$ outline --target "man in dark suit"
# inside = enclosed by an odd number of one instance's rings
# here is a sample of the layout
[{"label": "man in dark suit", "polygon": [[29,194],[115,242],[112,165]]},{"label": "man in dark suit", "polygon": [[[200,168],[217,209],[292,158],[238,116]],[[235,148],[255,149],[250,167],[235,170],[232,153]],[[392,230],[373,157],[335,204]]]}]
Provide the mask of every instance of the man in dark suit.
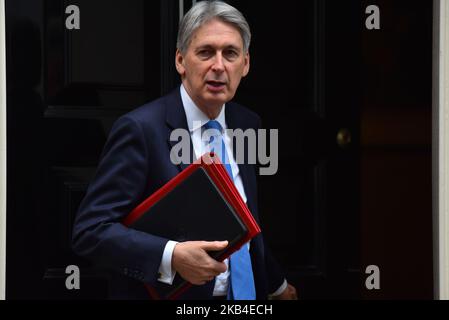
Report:
[{"label": "man in dark suit", "polygon": [[[97,172],[80,207],[75,223],[73,237],[73,247],[76,252],[113,271],[111,275],[111,298],[148,299],[143,283],[155,286],[159,283],[170,284],[176,274],[195,285],[180,298],[185,299],[206,299],[217,298],[242,299],[267,299],[270,294],[276,299],[296,299],[296,289],[286,282],[281,270],[264,244],[262,235],[255,237],[248,245],[242,247],[238,266],[233,254],[229,261],[219,262],[208,256],[207,251],[222,250],[227,246],[227,242],[189,241],[180,243],[127,228],[120,222],[134,207],[179,173],[188,163],[177,165],[171,161],[170,152],[175,143],[169,138],[173,130],[183,128],[190,133],[193,159],[201,156],[202,142],[196,138],[195,132],[212,123],[221,129],[260,129],[260,119],[256,114],[242,106],[228,101],[233,98],[242,77],[246,76],[249,70],[249,57],[250,29],[243,15],[233,7],[218,1],[204,1],[196,4],[185,16],[180,25],[177,44],[176,67],[181,77],[182,85],[168,95],[128,113],[115,122],[105,147]],[[227,138],[223,136],[222,142],[228,150],[229,172],[239,192],[258,222],[256,175],[254,165],[236,163]],[[234,280],[241,264],[251,267],[242,280]],[[238,288],[240,281],[244,282],[242,289]]]}]

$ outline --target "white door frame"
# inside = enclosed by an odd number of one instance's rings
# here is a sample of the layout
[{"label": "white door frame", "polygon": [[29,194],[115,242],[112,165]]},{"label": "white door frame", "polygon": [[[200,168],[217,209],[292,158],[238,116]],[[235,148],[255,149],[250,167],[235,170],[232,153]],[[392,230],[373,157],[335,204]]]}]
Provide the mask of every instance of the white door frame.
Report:
[{"label": "white door frame", "polygon": [[432,161],[433,189],[433,211],[434,221],[433,225],[434,243],[434,278],[435,290],[434,294],[436,299],[449,300],[449,2],[445,0],[434,0],[434,40],[433,63],[433,108],[432,112],[433,116],[433,134],[432,149],[433,157]]},{"label": "white door frame", "polygon": [[4,0],[0,0],[0,300],[5,300],[5,286],[6,264],[6,61],[5,54],[6,56],[5,41],[5,9]]}]

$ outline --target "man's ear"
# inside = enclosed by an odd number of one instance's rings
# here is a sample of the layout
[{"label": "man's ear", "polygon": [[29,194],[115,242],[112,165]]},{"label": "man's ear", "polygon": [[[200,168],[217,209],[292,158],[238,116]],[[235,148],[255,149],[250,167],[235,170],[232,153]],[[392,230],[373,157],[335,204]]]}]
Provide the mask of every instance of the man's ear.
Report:
[{"label": "man's ear", "polygon": [[175,59],[175,63],[177,71],[180,75],[182,77],[184,76],[185,72],[184,62],[184,58],[179,49],[177,49]]},{"label": "man's ear", "polygon": [[242,77],[244,77],[249,73],[250,65],[250,56],[248,51],[245,55],[244,60],[245,58],[244,64],[245,62],[244,67]]}]

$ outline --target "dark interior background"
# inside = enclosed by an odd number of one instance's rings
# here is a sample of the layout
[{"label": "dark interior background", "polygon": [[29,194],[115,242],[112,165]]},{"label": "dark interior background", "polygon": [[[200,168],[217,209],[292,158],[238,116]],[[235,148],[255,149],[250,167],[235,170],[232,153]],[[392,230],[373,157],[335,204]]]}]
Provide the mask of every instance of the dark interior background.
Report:
[{"label": "dark interior background", "polygon": [[[235,100],[246,105],[261,115],[265,128],[279,128],[279,172],[274,176],[264,176],[259,179],[259,202],[265,235],[275,255],[285,268],[289,281],[297,287],[303,299],[429,299],[433,298],[432,251],[431,161],[432,1],[338,1],[314,0],[273,3],[235,0],[229,2],[244,13],[252,27],[251,72],[242,83]],[[7,299],[106,299],[108,279],[88,262],[74,255],[69,248],[74,215],[97,165],[102,148],[111,126],[117,117],[175,88],[179,82],[174,66],[175,43],[178,21],[179,1],[35,0],[6,0],[8,118],[7,235]],[[81,290],[68,291],[65,287],[65,267],[73,264],[81,267]],[[81,30],[65,30],[65,7],[78,4],[81,12]],[[378,265],[381,273],[381,290],[365,289],[365,268],[369,265]],[[367,30],[365,8],[373,4],[380,6],[381,30]],[[190,7],[192,1],[185,1],[185,10]]]}]

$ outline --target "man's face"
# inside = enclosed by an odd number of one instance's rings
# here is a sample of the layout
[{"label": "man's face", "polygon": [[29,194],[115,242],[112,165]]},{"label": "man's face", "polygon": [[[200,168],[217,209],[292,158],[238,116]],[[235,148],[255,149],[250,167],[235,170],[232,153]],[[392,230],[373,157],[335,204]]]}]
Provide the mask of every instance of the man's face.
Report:
[{"label": "man's face", "polygon": [[249,54],[244,52],[243,47],[243,41],[238,29],[231,25],[215,19],[205,24],[196,31],[192,37],[191,42],[184,56],[178,50],[176,56],[176,67],[178,72],[187,91],[196,104],[203,110],[220,107],[233,98],[238,87],[242,77],[246,76],[249,70]]}]

